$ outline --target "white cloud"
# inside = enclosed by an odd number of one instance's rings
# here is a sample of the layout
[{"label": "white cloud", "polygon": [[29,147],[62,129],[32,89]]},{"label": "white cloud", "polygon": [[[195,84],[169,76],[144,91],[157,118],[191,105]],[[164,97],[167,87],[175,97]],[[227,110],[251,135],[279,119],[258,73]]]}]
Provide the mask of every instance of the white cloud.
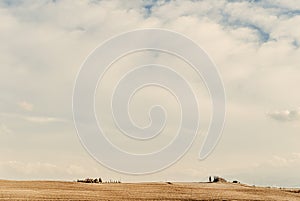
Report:
[{"label": "white cloud", "polygon": [[276,111],[267,113],[267,115],[271,118],[275,120],[284,122],[291,121],[299,120],[300,118],[300,108],[293,110],[288,110]]},{"label": "white cloud", "polygon": [[[0,58],[1,62],[0,75],[4,75],[0,80],[0,95],[1,119],[4,123],[0,127],[0,132],[7,133],[17,130],[21,133],[40,133],[39,124],[62,122],[69,128],[62,128],[62,124],[48,124],[54,129],[59,130],[57,141],[63,136],[69,144],[61,154],[68,160],[68,152],[80,150],[81,146],[68,139],[77,136],[71,122],[64,119],[72,119],[71,106],[71,99],[74,81],[79,67],[89,53],[100,43],[110,37],[121,32],[144,27],[166,28],[185,34],[204,48],[218,65],[225,84],[228,99],[227,124],[219,149],[224,152],[213,155],[220,160],[205,168],[212,171],[216,167],[228,166],[228,171],[247,155],[260,159],[269,158],[269,152],[288,152],[299,147],[295,142],[300,138],[285,139],[287,145],[279,146],[283,141],[279,134],[284,132],[299,133],[298,127],[293,128],[288,124],[280,124],[281,128],[275,129],[271,121],[265,121],[264,111],[274,108],[284,108],[288,105],[298,105],[300,101],[298,89],[300,77],[299,65],[300,49],[300,32],[299,1],[269,1],[230,1],[222,0],[200,1],[105,1],[68,1],[26,1],[19,3],[12,1],[0,1]],[[37,173],[42,177],[50,172],[48,170],[65,168],[71,174],[85,174],[80,165],[62,166],[54,162],[47,164],[11,162],[6,167],[29,169],[33,170],[20,170],[18,176],[27,173],[33,173],[35,169],[48,169]],[[296,121],[299,117],[299,110],[280,110],[267,113],[268,117],[278,121]],[[36,161],[47,156],[35,150],[28,150],[26,157]],[[34,144],[10,143],[12,151],[16,145],[20,149]],[[194,178],[201,172],[192,170],[184,172],[186,178],[189,173]],[[237,159],[228,164],[226,154],[235,155]],[[192,161],[190,161],[176,168],[190,169]],[[276,158],[274,163],[286,164],[287,159]],[[203,165],[195,162],[192,166],[194,170]],[[5,171],[6,175],[17,178],[13,172]],[[160,173],[161,177],[168,177],[169,171]],[[299,169],[298,162],[290,165]],[[54,136],[50,135],[46,138],[55,141]],[[23,111],[16,110],[16,102]],[[266,143],[271,136],[273,143]],[[198,148],[192,153],[197,156]],[[25,113],[31,111],[31,116]],[[200,104],[205,101],[201,99]],[[42,141],[44,136],[40,135]]]}]

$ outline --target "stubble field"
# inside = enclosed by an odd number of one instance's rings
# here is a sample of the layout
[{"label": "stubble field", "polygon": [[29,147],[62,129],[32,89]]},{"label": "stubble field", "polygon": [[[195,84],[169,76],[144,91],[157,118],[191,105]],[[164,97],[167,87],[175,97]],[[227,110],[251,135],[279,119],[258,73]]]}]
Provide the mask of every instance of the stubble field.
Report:
[{"label": "stubble field", "polygon": [[286,201],[300,200],[300,193],[296,190],[293,191],[274,188],[270,188],[256,187],[239,184],[227,183],[142,183],[119,183],[89,184],[84,183],[51,181],[10,181],[0,180],[0,200],[56,200],[288,200]]}]

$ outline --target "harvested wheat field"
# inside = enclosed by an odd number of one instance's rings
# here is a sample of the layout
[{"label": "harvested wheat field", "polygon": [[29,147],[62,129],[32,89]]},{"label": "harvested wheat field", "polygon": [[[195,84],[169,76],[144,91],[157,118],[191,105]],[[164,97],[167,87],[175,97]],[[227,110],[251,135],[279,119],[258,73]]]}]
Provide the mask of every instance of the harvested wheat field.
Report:
[{"label": "harvested wheat field", "polygon": [[272,188],[254,187],[240,184],[226,183],[228,182],[220,183],[117,183],[91,184],[72,182],[44,181],[10,181],[0,180],[0,200],[85,200],[285,200],[289,201],[296,200],[300,200],[300,194],[298,190],[291,191]]}]

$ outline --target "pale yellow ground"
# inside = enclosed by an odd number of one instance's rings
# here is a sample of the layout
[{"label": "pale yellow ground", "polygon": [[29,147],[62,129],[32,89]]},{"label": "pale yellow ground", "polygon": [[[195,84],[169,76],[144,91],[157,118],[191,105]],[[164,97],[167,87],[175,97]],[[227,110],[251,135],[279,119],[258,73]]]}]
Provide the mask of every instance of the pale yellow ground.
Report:
[{"label": "pale yellow ground", "polygon": [[110,184],[89,184],[73,182],[41,181],[6,181],[0,180],[0,200],[83,200],[288,200],[286,201],[300,200],[300,193],[272,188],[253,187],[239,184],[225,183],[175,183],[171,184],[163,183],[132,183]]}]

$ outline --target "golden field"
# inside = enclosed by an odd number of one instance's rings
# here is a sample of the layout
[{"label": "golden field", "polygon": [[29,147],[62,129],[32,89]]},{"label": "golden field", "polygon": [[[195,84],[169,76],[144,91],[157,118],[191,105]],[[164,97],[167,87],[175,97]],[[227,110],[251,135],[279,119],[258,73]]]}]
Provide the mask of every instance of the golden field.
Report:
[{"label": "golden field", "polygon": [[0,180],[0,200],[39,200],[43,201],[48,200],[128,200],[288,200],[286,201],[300,200],[300,195],[299,190],[292,190],[273,188],[257,187],[240,184],[235,184],[227,182],[209,183],[112,183],[92,184],[73,182],[49,181],[12,181]]}]

